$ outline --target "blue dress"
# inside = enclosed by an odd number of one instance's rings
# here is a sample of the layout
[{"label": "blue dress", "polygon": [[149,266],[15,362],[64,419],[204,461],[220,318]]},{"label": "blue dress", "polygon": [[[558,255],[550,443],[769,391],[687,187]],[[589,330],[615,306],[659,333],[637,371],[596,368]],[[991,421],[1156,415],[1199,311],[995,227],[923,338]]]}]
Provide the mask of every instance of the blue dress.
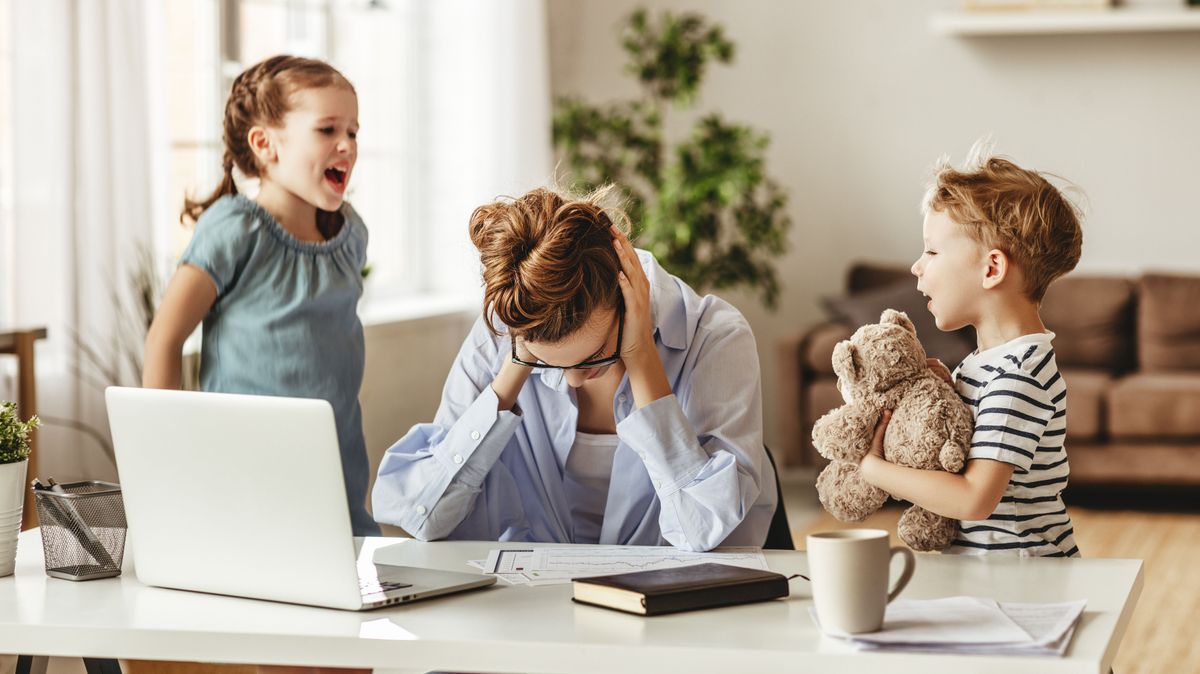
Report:
[{"label": "blue dress", "polygon": [[227,195],[216,202],[201,215],[181,262],[203,270],[216,282],[217,298],[204,320],[200,380],[204,391],[325,399],[335,412],[345,486],[355,536],[378,535],[381,530],[364,508],[369,473],[358,395],[364,371],[364,337],[356,306],[362,292],[368,234],[363,221],[348,203],[342,203],[344,225],[335,237],[325,242],[302,242],[291,235],[266,210],[244,195]]}]

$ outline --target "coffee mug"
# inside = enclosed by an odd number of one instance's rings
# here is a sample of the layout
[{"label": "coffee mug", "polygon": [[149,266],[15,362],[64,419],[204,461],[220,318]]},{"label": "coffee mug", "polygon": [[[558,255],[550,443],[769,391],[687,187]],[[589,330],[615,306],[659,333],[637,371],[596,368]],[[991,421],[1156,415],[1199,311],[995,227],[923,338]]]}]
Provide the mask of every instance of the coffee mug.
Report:
[{"label": "coffee mug", "polygon": [[[813,598],[821,628],[827,632],[852,634],[878,631],[882,626],[886,605],[902,591],[912,577],[916,558],[908,548],[901,546],[889,547],[888,532],[875,529],[852,529],[807,535],[807,558]],[[904,558],[904,569],[892,590],[888,592],[890,562],[897,553]]]}]

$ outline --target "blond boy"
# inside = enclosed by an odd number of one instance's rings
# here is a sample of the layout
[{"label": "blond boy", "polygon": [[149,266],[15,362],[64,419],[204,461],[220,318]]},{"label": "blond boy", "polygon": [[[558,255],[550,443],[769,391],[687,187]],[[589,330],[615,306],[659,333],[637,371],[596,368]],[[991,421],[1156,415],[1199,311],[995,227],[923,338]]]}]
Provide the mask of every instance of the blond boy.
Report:
[{"label": "blond boy", "polygon": [[975,162],[977,168],[960,171],[941,163],[924,202],[924,252],[911,268],[940,330],[950,331],[969,325],[975,329],[978,348],[949,375],[961,398],[972,408],[975,424],[967,465],[961,474],[915,470],[884,461],[881,442],[890,413],[885,413],[876,430],[872,450],[861,463],[864,479],[896,496],[961,522],[958,534],[947,552],[971,554],[1013,554],[1025,556],[1078,556],[1071,519],[1061,497],[1069,472],[1064,443],[1066,428],[1066,387],[1056,365],[1052,339],[1039,316],[1039,305],[1050,283],[1075,268],[1080,256],[1082,238],[1078,215],[1062,194],[1039,173],[1021,168],[1005,158],[991,157]]}]

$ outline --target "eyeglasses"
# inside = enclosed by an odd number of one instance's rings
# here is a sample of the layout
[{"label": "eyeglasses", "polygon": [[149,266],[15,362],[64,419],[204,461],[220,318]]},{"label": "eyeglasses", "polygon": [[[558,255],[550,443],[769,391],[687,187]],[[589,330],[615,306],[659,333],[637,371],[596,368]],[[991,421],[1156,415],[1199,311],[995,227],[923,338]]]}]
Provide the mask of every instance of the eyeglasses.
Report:
[{"label": "eyeglasses", "polygon": [[512,341],[512,362],[521,365],[532,368],[569,370],[574,369],[593,369],[613,364],[620,360],[623,332],[624,311],[622,307],[618,317],[618,335],[615,352],[610,356],[604,358],[584,361],[575,365],[569,366],[550,365],[539,361],[533,362],[525,361],[518,357],[515,337]]}]

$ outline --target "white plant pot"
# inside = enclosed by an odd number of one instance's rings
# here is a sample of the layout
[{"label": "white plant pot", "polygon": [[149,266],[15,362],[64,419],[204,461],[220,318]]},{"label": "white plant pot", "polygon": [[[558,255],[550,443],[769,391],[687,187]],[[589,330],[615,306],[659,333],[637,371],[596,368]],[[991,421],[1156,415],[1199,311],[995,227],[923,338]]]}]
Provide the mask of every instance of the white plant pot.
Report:
[{"label": "white plant pot", "polygon": [[28,460],[12,463],[0,464],[0,577],[11,575],[14,571],[16,552],[17,538],[21,529],[22,509],[24,496],[25,482]]}]

